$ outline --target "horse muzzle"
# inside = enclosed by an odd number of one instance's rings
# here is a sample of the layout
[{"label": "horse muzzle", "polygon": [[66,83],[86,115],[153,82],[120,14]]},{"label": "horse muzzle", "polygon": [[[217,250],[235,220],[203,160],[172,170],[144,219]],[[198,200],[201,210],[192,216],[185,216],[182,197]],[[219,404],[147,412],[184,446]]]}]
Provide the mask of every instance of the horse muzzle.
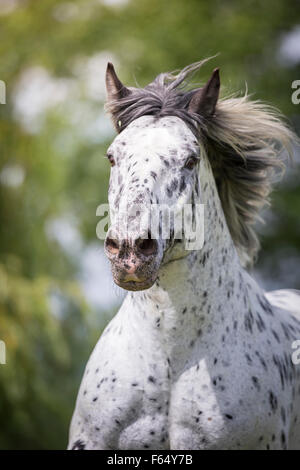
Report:
[{"label": "horse muzzle", "polygon": [[151,238],[149,232],[140,237],[133,239],[123,238],[116,233],[110,230],[107,235],[105,242],[105,252],[111,263],[112,272],[115,283],[123,289],[134,291],[143,290],[150,288],[156,280],[162,257],[160,253],[158,241]]}]

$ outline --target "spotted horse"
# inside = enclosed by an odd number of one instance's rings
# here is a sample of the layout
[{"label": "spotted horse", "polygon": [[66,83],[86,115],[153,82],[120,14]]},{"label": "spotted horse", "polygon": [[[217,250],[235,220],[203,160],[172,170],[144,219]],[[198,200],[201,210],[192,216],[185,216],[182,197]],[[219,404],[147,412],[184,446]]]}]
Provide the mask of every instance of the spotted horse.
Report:
[{"label": "spotted horse", "polygon": [[[292,290],[264,291],[247,272],[260,246],[253,227],[260,211],[267,202],[274,178],[283,167],[283,154],[292,152],[295,136],[274,109],[246,96],[219,99],[220,80],[218,68],[203,87],[192,89],[188,78],[204,64],[205,60],[186,67],[177,74],[163,73],[144,88],[125,87],[119,79],[112,64],[108,64],[106,78],[108,107],[118,134],[106,153],[111,165],[109,196],[112,223],[105,239],[105,251],[110,261],[115,283],[129,291],[120,309],[104,331],[88,362],[80,388],[70,430],[69,449],[300,449],[300,367],[292,359],[292,343],[300,338],[300,291]],[[179,237],[171,223],[171,237],[153,237],[147,224],[142,222],[152,204],[164,204],[178,214],[186,204],[192,205],[192,214],[201,203],[204,208],[204,243],[200,249],[187,249],[186,236]],[[120,220],[128,208],[138,204],[143,209],[129,220],[131,231],[124,231]]]}]

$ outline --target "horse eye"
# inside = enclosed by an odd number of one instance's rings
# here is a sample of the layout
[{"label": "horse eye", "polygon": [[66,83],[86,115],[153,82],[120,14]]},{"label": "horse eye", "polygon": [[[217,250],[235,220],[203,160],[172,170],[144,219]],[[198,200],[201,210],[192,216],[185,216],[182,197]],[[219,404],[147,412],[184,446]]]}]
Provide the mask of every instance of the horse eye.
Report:
[{"label": "horse eye", "polygon": [[108,154],[107,157],[112,167],[115,165],[115,161],[112,155],[110,154]]},{"label": "horse eye", "polygon": [[191,170],[194,168],[198,160],[199,159],[195,156],[189,156],[184,165],[184,168]]}]

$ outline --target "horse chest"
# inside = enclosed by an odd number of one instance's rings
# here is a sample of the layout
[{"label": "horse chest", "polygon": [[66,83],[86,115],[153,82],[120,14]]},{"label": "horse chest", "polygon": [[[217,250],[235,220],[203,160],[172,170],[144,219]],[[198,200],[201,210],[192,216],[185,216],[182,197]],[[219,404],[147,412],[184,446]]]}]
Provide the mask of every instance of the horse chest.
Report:
[{"label": "horse chest", "polygon": [[[277,370],[271,371],[273,348],[264,342],[264,355],[259,353],[259,343],[252,335],[246,340],[243,331],[227,330],[226,325],[222,326],[221,331],[203,335],[194,342],[188,342],[185,349],[180,341],[172,349],[166,335],[164,342],[158,343],[157,336],[148,334],[146,330],[140,327],[136,329],[126,316],[126,311],[121,311],[103,334],[89,362],[81,387],[73,420],[71,445],[75,442],[85,442],[86,448],[105,449],[197,449],[279,448],[284,446],[282,435],[287,433],[288,421],[282,423],[282,404],[286,409],[292,398],[285,383],[284,398]],[[153,314],[153,321],[156,326],[156,318]]]},{"label": "horse chest", "polygon": [[[178,377],[175,382],[163,380],[162,375],[153,382],[139,370],[140,382],[134,382],[129,374],[121,374],[117,372],[118,379],[113,382],[115,376],[103,381],[100,387],[95,390],[92,384],[86,379],[83,383],[85,387],[80,393],[80,413],[84,418],[84,422],[79,424],[81,428],[80,439],[87,444],[87,448],[118,449],[189,449],[232,448],[247,447],[252,442],[253,436],[257,437],[266,427],[267,416],[257,414],[257,410],[252,410],[245,404],[238,402],[239,394],[234,398],[234,387],[222,392],[222,380],[218,380],[217,391],[209,376],[204,363],[196,373],[197,366],[188,369]],[[258,417],[251,423],[251,415]],[[240,385],[235,382],[235,387]],[[89,392],[85,393],[87,387]]]}]

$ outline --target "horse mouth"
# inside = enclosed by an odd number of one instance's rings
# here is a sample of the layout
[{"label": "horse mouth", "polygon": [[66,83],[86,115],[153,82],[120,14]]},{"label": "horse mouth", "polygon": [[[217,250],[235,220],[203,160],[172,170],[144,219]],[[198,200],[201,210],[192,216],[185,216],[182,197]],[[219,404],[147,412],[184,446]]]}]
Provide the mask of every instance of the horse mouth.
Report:
[{"label": "horse mouth", "polygon": [[156,276],[153,278],[141,281],[136,281],[132,280],[128,281],[120,280],[116,278],[114,278],[114,282],[120,287],[126,290],[131,291],[139,291],[149,289],[154,283],[156,279]]}]

